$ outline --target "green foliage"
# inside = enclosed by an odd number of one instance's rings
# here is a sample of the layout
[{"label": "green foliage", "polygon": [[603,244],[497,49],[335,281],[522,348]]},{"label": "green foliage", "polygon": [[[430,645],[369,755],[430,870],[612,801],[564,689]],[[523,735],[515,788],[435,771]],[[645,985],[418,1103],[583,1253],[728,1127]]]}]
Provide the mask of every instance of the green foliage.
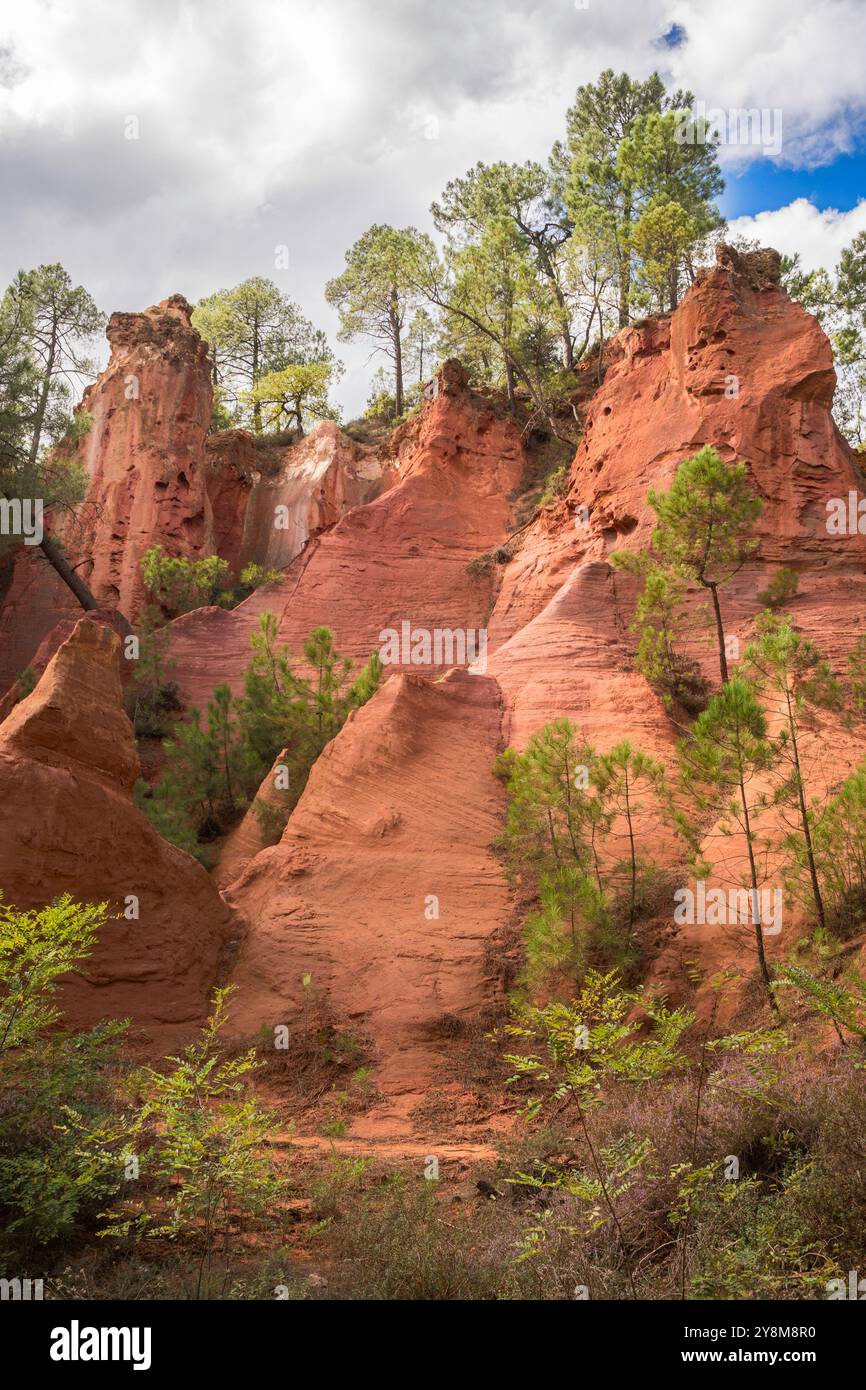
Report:
[{"label": "green foliage", "polygon": [[713,201],[723,188],[717,160],[717,142],[701,129],[698,140],[680,139],[683,110],[693,101],[690,92],[667,94],[658,73],[641,82],[608,70],[593,84],[582,86],[567,116],[567,140],[556,143],[547,169],[538,162],[477,164],[463,176],[450,180],[430,211],[445,242],[442,260],[428,237],[413,230],[373,225],[347,253],[347,269],[327,286],[326,297],[341,313],[341,338],[366,337],[389,358],[393,379],[374,391],[369,410],[377,417],[402,419],[407,405],[406,382],[417,364],[417,382],[425,380],[425,358],[459,356],[477,381],[504,388],[513,412],[520,410],[519,391],[526,393],[533,418],[572,438],[571,412],[559,376],[592,350],[601,355],[606,338],[649,307],[669,308],[692,278],[705,241],[723,223]]},{"label": "green foliage", "polygon": [[683,653],[682,644],[692,625],[685,599],[686,584],[682,574],[654,562],[647,553],[617,552],[610,557],[615,566],[638,577],[643,584],[629,629],[639,637],[634,659],[636,667],[669,708],[679,705],[689,713],[696,713],[705,708],[708,695],[707,686],[696,661]]},{"label": "green foliage", "polygon": [[655,301],[661,307],[668,305],[672,308],[677,304],[681,271],[690,251],[698,240],[695,221],[677,201],[653,204],[646,209],[635,226],[631,238],[631,243],[641,262],[637,283],[645,285],[651,302]]},{"label": "green foliage", "polygon": [[291,799],[287,790],[281,794],[279,802],[267,801],[260,795],[253,800],[253,809],[264,841],[266,845],[276,844],[281,838],[291,811]]},{"label": "green foliage", "polygon": [[796,828],[784,837],[783,844],[796,871],[804,862],[808,872],[811,901],[820,931],[826,928],[825,912],[813,844],[812,821],[808,808],[807,771],[803,761],[801,731],[804,714],[822,709],[841,710],[843,698],[842,689],[815,644],[795,630],[790,619],[765,610],[756,619],[757,639],[746,648],[743,660],[743,672],[752,679],[759,691],[780,700],[785,724],[775,744],[786,775],[774,786],[774,803],[778,808],[793,808]]},{"label": "green foliage", "polygon": [[568,465],[563,464],[551,472],[546,479],[538,503],[538,508],[546,508],[567,494],[570,482],[570,469]]},{"label": "green foliage", "polygon": [[518,380],[527,392],[541,418],[551,416],[553,388],[559,366],[572,366],[575,356],[564,249],[569,233],[563,208],[554,205],[550,180],[540,164],[510,165],[501,162],[490,166],[480,163],[463,178],[452,180],[431,210],[438,229],[446,235],[446,258],[426,287],[429,298],[445,315],[444,347],[471,363],[477,377],[505,388],[512,409],[516,408],[515,386]]},{"label": "green foliage", "polygon": [[836,793],[825,804],[811,807],[809,819],[815,861],[829,920],[837,934],[844,939],[862,932],[866,916],[866,760],[841,785]]},{"label": "green foliage", "polygon": [[436,262],[436,252],[430,237],[411,228],[399,230],[379,223],[369,228],[347,252],[345,270],[326,285],[325,298],[340,314],[340,341],[352,341],[361,335],[373,343],[373,351],[384,353],[390,362],[394,378],[395,414],[399,417],[404,411],[404,360],[407,334],[423,301],[420,287],[429,277],[429,267]]},{"label": "green foliage", "polygon": [[843,1029],[854,1034],[861,1044],[866,1044],[866,981],[854,971],[849,971],[844,979],[829,979],[816,976],[799,964],[790,963],[780,966],[776,973],[778,985],[793,988],[804,998],[814,1012],[832,1022],[840,1038],[844,1042]]},{"label": "green foliage", "polygon": [[62,978],[78,968],[92,950],[98,933],[107,923],[106,904],[77,904],[66,894],[44,908],[21,912],[0,901],[0,1205],[5,1231],[3,1247],[20,1249],[69,1236],[79,1221],[94,1215],[100,1203],[118,1188],[123,1173],[118,1134],[111,1132],[109,1121],[118,1048],[125,1025],[106,1022],[90,1032],[73,1034],[61,1028],[56,996]]},{"label": "green foliage", "polygon": [[[73,506],[84,497],[87,476],[81,464],[45,447],[68,443],[73,451],[92,421],[86,412],[71,413],[73,384],[89,381],[96,369],[84,350],[91,339],[102,330],[105,320],[83,287],[75,287],[60,264],[51,264],[18,274],[0,301],[0,497],[42,500],[46,509],[61,511]],[[0,537],[0,554],[16,542],[13,537]]]},{"label": "green foliage", "polygon": [[726,583],[757,550],[760,541],[753,535],[753,528],[764,507],[748,481],[745,464],[727,466],[712,446],[705,446],[698,454],[680,464],[668,493],[650,490],[648,499],[658,518],[652,544],[666,563],[708,586]]},{"label": "green foliage", "polygon": [[680,91],[668,96],[657,72],[641,82],[608,69],[595,82],[581,86],[567,115],[567,141],[554,147],[551,165],[574,227],[574,239],[602,251],[612,270],[611,287],[616,297],[617,327],[628,324],[635,308],[646,309],[647,291],[661,310],[675,305],[683,283],[693,278],[695,255],[708,233],[722,222],[712,201],[724,189],[718,166],[716,142],[701,130],[699,139],[683,139],[682,115],[693,103],[692,93]]},{"label": "green foliage", "polygon": [[679,93],[676,99],[677,110],[649,111],[637,116],[618,150],[616,173],[632,197],[630,245],[638,257],[637,288],[647,288],[651,307],[663,310],[676,307],[683,282],[689,283],[695,251],[710,233],[724,224],[713,200],[724,188],[717,160],[718,141],[710,136],[705,123],[685,122],[684,111],[691,103],[690,93]]},{"label": "green foliage", "polygon": [[[518,1173],[516,1181],[529,1186],[563,1188],[590,1206],[589,1235],[609,1221],[613,1222],[626,1261],[632,1297],[637,1298],[631,1246],[618,1213],[619,1202],[640,1175],[653,1150],[647,1139],[638,1139],[611,1150],[598,1150],[592,1139],[587,1116],[602,1103],[602,1088],[617,1083],[639,1085],[661,1080],[688,1064],[680,1040],[695,1016],[684,1010],[668,1010],[662,1002],[622,989],[616,971],[603,974],[593,971],[587,975],[580,995],[569,1003],[551,1003],[542,1008],[524,1006],[504,1031],[538,1050],[530,1053],[509,1054],[506,1059],[515,1069],[510,1083],[527,1081],[534,1089],[525,1104],[523,1114],[534,1118],[545,1105],[573,1102],[591,1160],[591,1178],[575,1170],[537,1177]],[[640,1025],[633,1015],[638,1006],[643,1016]],[[525,1254],[535,1253],[531,1243]]]},{"label": "green foliage", "polygon": [[199,709],[191,709],[185,719],[176,723],[172,737],[164,741],[166,764],[159,781],[152,789],[140,787],[139,804],[156,828],[168,839],[200,857],[198,843],[212,840],[233,821],[246,803],[245,799],[255,785],[256,772],[249,747],[241,737],[235,704],[228,685],[218,686],[208,704],[204,724]]},{"label": "green foliage", "polygon": [[265,1144],[274,1122],[249,1093],[248,1078],[257,1065],[254,1048],[234,1058],[221,1055],[218,1035],[225,1024],[230,988],[215,991],[212,1014],[199,1039],[189,1044],[167,1072],[145,1067],[137,1083],[141,1096],[130,1129],[150,1201],[148,1205],[135,1198],[118,1203],[106,1215],[104,1236],[166,1237],[198,1248],[194,1294],[195,1298],[216,1296],[214,1263],[219,1255],[227,1264],[233,1239],[242,1221],[260,1220],[276,1206],[287,1186]]},{"label": "green foliage", "polygon": [[18,701],[25,699],[35,689],[38,679],[36,674],[31,666],[27,666],[23,671],[18,674],[17,681],[18,693],[17,697]]},{"label": "green foliage", "polygon": [[758,600],[765,607],[772,609],[780,608],[796,595],[799,587],[799,578],[797,571],[787,566],[781,566],[774,574],[767,587],[758,593]]},{"label": "green foliage", "polygon": [[243,393],[241,399],[245,404],[260,408],[262,424],[265,429],[278,432],[294,427],[301,436],[311,421],[339,418],[339,411],[329,402],[328,394],[338,373],[338,364],[332,360],[324,361],[295,363],[279,370],[264,373],[250,390]]},{"label": "green foliage", "polygon": [[199,301],[193,314],[193,323],[208,344],[212,361],[214,393],[214,424],[221,429],[231,425],[251,425],[257,435],[267,425],[278,430],[285,415],[296,414],[299,429],[305,415],[314,418],[332,418],[332,409],[327,404],[327,390],[343,370],[330,351],[323,331],[315,329],[289,297],[281,293],[273,282],[257,275],[229,290],[222,290]]},{"label": "green foliage", "polygon": [[[748,887],[752,896],[755,939],[761,976],[774,1014],[778,1012],[765,955],[760,906],[756,827],[767,803],[760,789],[760,780],[780,761],[780,746],[768,734],[765,714],[751,684],[739,677],[728,682],[697,718],[688,735],[678,743],[682,785],[696,808],[702,812],[710,809],[721,817],[717,832],[724,838],[739,834],[746,843],[748,865]],[[693,836],[692,818],[685,814],[681,823],[685,837]]]},{"label": "green foliage", "polygon": [[252,591],[264,584],[272,582],[278,578],[279,571],[271,569],[266,569],[262,566],[253,562],[243,568],[240,575],[240,583],[243,588]]},{"label": "green foliage", "polygon": [[278,622],[272,613],[264,613],[251,637],[252,658],[244,676],[244,695],[234,699],[227,685],[216,688],[204,720],[196,708],[175,724],[171,738],[165,741],[166,765],[154,788],[138,783],[136,801],[160,834],[207,864],[212,859],[206,845],[226,830],[248,805],[279,755],[287,785],[282,791],[282,807],[272,813],[257,801],[256,810],[269,837],[282,827],[301,794],[316,758],[339,730],[351,710],[360,707],[377,689],[385,672],[376,653],[352,681],[352,663],[336,654],[329,629],[317,628],[305,642],[302,657],[304,675],[295,669],[285,648],[277,648]]},{"label": "green foliage", "polygon": [[174,665],[169,656],[169,632],[162,620],[162,615],[154,605],[147,605],[138,622],[139,657],[132,665],[132,677],[124,692],[124,704],[137,737],[162,737],[167,734],[172,719],[181,709],[177,683],[172,679]]},{"label": "green foliage", "polygon": [[228,563],[216,555],[196,559],[168,555],[159,544],[147,550],[141,561],[142,576],[150,601],[169,616],[176,616],[202,606],[219,602],[225,592],[230,573]]},{"label": "green foliage", "polygon": [[569,1003],[550,1003],[541,1008],[525,1004],[515,1010],[515,1021],[505,1026],[505,1033],[539,1049],[538,1053],[508,1055],[506,1059],[515,1069],[511,1082],[527,1077],[535,1091],[525,1103],[524,1114],[536,1116],[544,1104],[553,1104],[567,1095],[577,1101],[584,1112],[600,1104],[602,1087],[612,1081],[639,1085],[662,1078],[688,1065],[688,1058],[681,1048],[682,1036],[694,1021],[694,1015],[683,1009],[671,1010],[642,992],[623,989],[618,972],[588,971],[579,995]]},{"label": "green foliage", "polygon": [[531,992],[551,986],[563,973],[578,979],[589,963],[633,966],[638,952],[633,927],[644,903],[652,897],[655,873],[639,856],[636,823],[649,812],[660,818],[669,815],[663,770],[625,741],[602,757],[578,738],[568,720],[559,720],[533,735],[523,753],[510,748],[497,762],[496,771],[506,785],[509,801],[502,842],[511,876],[536,892],[540,907],[524,923],[527,983]]},{"label": "green foliage", "polygon": [[753,533],[754,525],[763,510],[763,503],[749,483],[744,463],[729,467],[711,446],[704,446],[698,454],[680,464],[667,494],[650,489],[647,499],[657,514],[657,525],[653,535],[653,547],[663,566],[700,584],[710,592],[714,610],[722,681],[728,679],[724,635],[717,588],[728,582],[758,550],[761,541]]},{"label": "green foliage", "polygon": [[669,707],[678,704],[691,713],[705,706],[706,685],[694,660],[684,655],[681,646],[702,613],[691,614],[686,602],[686,585],[696,582],[710,593],[722,682],[729,678],[719,591],[757,551],[761,541],[752,532],[764,505],[747,480],[745,465],[727,466],[713,448],[706,445],[697,455],[680,463],[669,492],[649,491],[648,500],[658,517],[650,553],[638,555],[620,552],[613,556],[613,563],[644,580],[632,624],[639,638],[635,664]]},{"label": "green foliage", "polygon": [[60,1015],[51,1000],[56,993],[60,977],[74,969],[80,960],[90,954],[99,930],[106,922],[107,904],[78,905],[66,894],[41,910],[18,911],[0,901],[0,967],[2,982],[0,1001],[0,1057],[9,1050],[31,1044],[39,1032],[57,1021]]}]

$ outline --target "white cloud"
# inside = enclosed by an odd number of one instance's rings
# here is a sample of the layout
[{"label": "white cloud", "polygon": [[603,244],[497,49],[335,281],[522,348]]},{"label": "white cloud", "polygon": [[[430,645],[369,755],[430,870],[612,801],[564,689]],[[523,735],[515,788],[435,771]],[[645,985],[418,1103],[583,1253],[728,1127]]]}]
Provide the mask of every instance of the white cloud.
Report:
[{"label": "white cloud", "polygon": [[[272,276],[334,337],[337,320],[322,298],[325,280],[341,271],[344,250],[375,220],[430,227],[428,207],[446,183],[481,159],[545,159],[577,87],[608,66],[644,77],[657,66],[672,86],[688,86],[710,106],[782,107],[785,136],[781,160],[821,161],[851,147],[866,113],[861,57],[866,48],[866,5],[857,0],[600,0],[581,10],[567,0],[308,0],[35,0],[5,8],[0,48],[0,190],[15,216],[0,217],[0,280],[5,284],[19,267],[60,259],[105,309],[136,309],[178,290],[192,299],[256,273]],[[339,348],[350,368],[340,390],[344,407],[353,414],[363,406],[370,373],[363,344]],[[685,43],[671,51],[657,42],[674,21],[685,29]],[[274,271],[274,247],[289,245],[290,270]],[[140,140],[124,140],[124,118],[139,116]],[[754,149],[725,151],[727,158],[763,158]]]},{"label": "white cloud", "polygon": [[799,252],[804,269],[811,270],[822,266],[832,271],[839,259],[840,252],[859,233],[866,230],[866,198],[860,200],[851,211],[821,210],[805,198],[800,198],[782,208],[732,220],[729,226],[730,234],[758,240],[762,245],[774,247],[785,255]]},{"label": "white cloud", "polygon": [[[866,6],[859,0],[726,0],[680,0],[671,7],[677,21],[687,30],[688,42],[673,52],[671,67],[677,81],[711,106],[782,110],[784,138],[779,163],[800,167],[824,164],[853,149],[857,136],[863,134],[865,111],[862,57],[866,49]],[[754,149],[733,147],[723,151],[723,162],[735,164],[758,156]]]}]

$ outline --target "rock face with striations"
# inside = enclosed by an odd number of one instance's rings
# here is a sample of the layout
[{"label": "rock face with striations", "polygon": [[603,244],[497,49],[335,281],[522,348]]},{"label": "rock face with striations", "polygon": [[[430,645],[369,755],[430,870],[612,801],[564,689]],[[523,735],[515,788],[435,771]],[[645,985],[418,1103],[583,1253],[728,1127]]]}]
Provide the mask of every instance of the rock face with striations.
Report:
[{"label": "rock face with striations", "polygon": [[[622,736],[670,761],[676,729],[631,662],[635,638],[627,631],[635,600],[634,584],[609,564],[613,550],[647,548],[655,521],[645,499],[649,488],[668,489],[679,462],[711,444],[727,462],[745,461],[751,483],[763,501],[760,552],[722,592],[726,633],[744,646],[753,634],[759,592],[782,563],[796,570],[800,589],[788,606],[795,620],[839,669],[861,626],[866,597],[866,537],[828,530],[828,504],[865,490],[858,457],[839,434],[831,414],[835,377],[829,341],[815,319],[790,299],[779,283],[777,253],[740,254],[721,246],[717,266],[703,271],[674,314],[628,328],[611,345],[611,367],[590,405],[584,437],[576,453],[567,498],[527,530],[520,552],[507,569],[491,621],[492,671],[502,690],[508,739],[522,744],[533,730],[557,716],[568,716],[602,749]],[[651,971],[672,995],[682,994],[690,963],[709,974],[731,965],[754,972],[753,942],[696,925],[677,932]],[[831,718],[805,737],[815,769],[814,795],[838,784],[860,757],[860,748]],[[743,846],[732,841],[726,853],[728,877],[719,868],[718,886],[732,887]],[[695,652],[714,687],[718,686],[718,660],[711,642]],[[788,950],[798,919],[792,913],[784,934],[767,942],[770,955]],[[718,858],[718,836],[708,827],[708,858]]]},{"label": "rock face with striations", "polygon": [[448,1074],[448,1020],[471,1018],[500,997],[486,957],[496,931],[507,919],[511,902],[501,863],[490,850],[503,814],[503,793],[491,770],[500,742],[500,705],[494,681],[456,669],[437,682],[406,673],[393,676],[371,702],[355,713],[319,759],[279,844],[260,853],[226,894],[249,927],[233,978],[238,988],[232,1019],[239,1032],[249,1034],[295,1019],[303,1003],[303,974],[337,1020],[358,1022],[372,1037],[378,1057],[377,1085],[387,1100],[362,1123],[367,1131],[410,1127],[411,1112]]},{"label": "rock face with striations", "polygon": [[[270,610],[279,618],[279,640],[297,654],[312,629],[323,624],[334,630],[336,649],[362,663],[381,643],[379,634],[386,629],[400,633],[404,622],[414,629],[467,632],[485,629],[495,593],[495,563],[473,572],[471,563],[502,544],[509,532],[510,500],[525,466],[520,429],[497,402],[469,389],[461,364],[450,362],[439,376],[436,395],[419,415],[400,428],[392,439],[396,475],[387,490],[366,505],[353,507],[333,527],[312,540],[275,583],[264,586],[231,613],[211,607],[183,616],[172,624],[172,656],[184,699],[200,706],[222,680],[237,688],[249,658],[249,639],[263,611]],[[436,663],[441,671],[454,663],[454,659]],[[431,674],[433,662],[414,669]]]},{"label": "rock face with striations", "polygon": [[[150,546],[161,545],[172,555],[194,558],[215,554],[227,560],[233,579],[249,561],[279,569],[293,561],[311,534],[335,523],[344,512],[386,487],[391,471],[370,448],[355,443],[330,422],[324,422],[295,445],[259,448],[253,435],[239,428],[210,434],[212,390],[207,347],[191,324],[191,309],[184,297],[176,295],[140,313],[114,313],[106,329],[112,352],[107,368],[86,392],[81,407],[92,419],[75,455],[89,478],[87,497],[71,517],[61,521],[58,533],[71,559],[101,607],[116,608],[134,624],[145,602],[140,561]],[[80,615],[78,604],[38,550],[20,547],[0,574],[0,694],[30,662],[33,654],[61,617]],[[275,507],[286,508],[275,526]]]},{"label": "rock face with striations", "polygon": [[[208,494],[209,475],[203,463],[211,410],[211,386],[206,346],[191,325],[189,303],[177,295],[141,313],[114,313],[106,331],[112,351],[107,368],[86,391],[80,409],[90,416],[89,428],[78,444],[75,461],[83,466],[89,480],[87,496],[71,518],[61,519],[58,534],[75,566],[100,605],[118,609],[133,623],[145,602],[139,563],[149,546],[162,543],[172,554],[195,556],[212,550],[212,511]],[[75,600],[38,551],[19,550],[0,623],[3,656],[0,660],[0,680],[4,685],[28,663],[34,651],[60,617],[81,612]]]},{"label": "rock face with striations", "polygon": [[[760,606],[757,595],[781,563],[796,569],[800,588],[789,608],[838,669],[861,627],[866,595],[866,537],[828,529],[828,503],[866,491],[857,457],[837,432],[830,412],[835,381],[829,343],[818,324],[781,289],[775,253],[741,255],[723,246],[674,313],[625,328],[609,346],[604,381],[591,398],[566,497],[541,511],[495,562],[514,525],[510,503],[525,470],[520,429],[491,396],[469,390],[460,365],[448,363],[422,412],[393,435],[388,457],[376,459],[328,425],[261,468],[262,451],[241,431],[203,443],[204,464],[188,494],[202,503],[178,508],[180,479],[173,472],[166,490],[168,532],[188,543],[286,568],[235,610],[202,609],[172,623],[172,652],[184,697],[201,705],[225,679],[238,689],[254,627],[266,609],[278,616],[280,639],[296,653],[313,626],[332,627],[338,649],[361,662],[390,628],[489,632],[486,673],[452,669],[455,659],[400,668],[325,750],[278,844],[265,848],[250,816],[229,841],[218,879],[246,932],[234,972],[233,1020],[240,1034],[298,1019],[306,973],[331,1014],[371,1033],[384,1102],[355,1126],[408,1131],[421,1098],[449,1080],[445,1023],[470,1021],[499,996],[494,959],[514,908],[500,862],[490,849],[503,820],[503,792],[492,771],[495,754],[507,743],[521,744],[549,721],[566,716],[602,751],[625,738],[670,763],[678,730],[633,664],[634,582],[610,565],[613,550],[646,548],[654,525],[646,490],[669,487],[679,462],[710,444],[729,462],[744,460],[764,506],[761,551],[722,593],[726,631],[746,644]],[[0,769],[12,794],[2,801],[3,880],[29,903],[61,889],[119,900],[141,880],[150,925],[118,923],[97,963],[104,989],[79,996],[112,1012],[192,1014],[200,1005],[229,925],[209,879],[152,833],[128,802],[124,738],[110,716],[99,714],[122,753],[97,744],[91,753],[74,737],[65,753],[42,707],[51,690],[102,711],[92,684],[59,680],[72,656],[99,671],[106,662],[80,622],[30,696],[0,725]],[[704,927],[678,927],[663,916],[646,967],[652,984],[682,998],[689,973],[734,967],[753,980],[754,956],[748,940]],[[861,754],[856,742],[827,715],[803,736],[817,795],[839,781]],[[203,425],[191,392],[176,386],[173,410],[158,410],[188,442]],[[92,564],[119,591],[135,582],[126,559],[126,541]],[[684,854],[661,836],[643,847],[686,883]],[[188,344],[181,306],[169,300],[156,315],[178,319],[164,330]],[[733,884],[740,846],[730,841],[716,882]],[[270,533],[277,505],[292,522],[285,537]],[[792,944],[788,925],[767,947],[772,958]],[[700,654],[708,678],[718,682],[710,644]],[[179,924],[159,891],[184,905]],[[151,492],[159,472],[150,452]]]},{"label": "rock face with striations", "polygon": [[[132,802],[131,790],[140,767],[130,724],[121,704],[117,634],[97,622],[81,620],[51,659],[33,693],[16,705],[0,727],[0,883],[6,903],[23,909],[39,907],[66,892],[79,902],[107,902],[110,914],[93,954],[64,986],[60,1002],[69,1024],[86,1027],[105,1017],[130,1017],[135,1035],[163,1046],[185,1036],[206,1016],[208,1000],[237,927],[203,867],[163,840]],[[125,915],[136,898],[137,916]]]},{"label": "rock face with striations", "polygon": [[[491,768],[497,746],[522,743],[543,724],[565,715],[603,751],[624,737],[670,763],[678,731],[633,664],[634,585],[609,564],[613,549],[647,547],[653,524],[646,490],[668,487],[679,463],[709,443],[728,461],[744,460],[764,504],[762,551],[723,594],[728,631],[748,641],[761,589],[779,563],[797,568],[801,592],[790,606],[798,623],[838,662],[859,630],[866,592],[864,538],[827,534],[827,502],[863,485],[857,460],[831,420],[834,374],[829,344],[815,320],[790,300],[778,283],[777,259],[723,252],[718,266],[704,272],[674,314],[626,329],[615,340],[605,381],[590,402],[586,431],[573,462],[569,495],[528,527],[492,598],[489,674],[483,678],[461,673],[441,685],[398,676],[341,732],[316,769],[279,845],[258,854],[227,893],[249,928],[237,970],[236,1020],[247,1030],[294,1016],[302,969],[308,970],[343,1013],[368,1021],[379,1048],[381,1086],[392,1102],[383,1122],[410,1126],[412,1101],[441,1064],[433,1021],[438,1007],[463,1019],[479,1009],[490,982],[478,951],[508,920],[508,898],[496,864],[485,857],[502,804]],[[426,488],[434,481],[423,456],[416,456],[401,483],[382,499],[344,520],[310,558],[281,617],[285,632],[326,592],[322,609],[369,640],[394,585],[405,614],[431,610],[415,597],[403,536],[415,534],[411,482]],[[648,965],[650,981],[675,997],[688,996],[691,970],[738,969],[744,981],[754,979],[754,950],[747,934],[674,926],[671,909]],[[473,438],[469,402],[458,397],[428,407],[417,436],[439,449],[439,436],[461,441]],[[807,741],[810,760],[826,748],[824,784],[840,780],[860,754],[841,730],[824,720]],[[437,592],[442,516],[427,511],[430,594]],[[644,848],[688,882],[684,853],[661,835]],[[454,509],[467,507],[470,492],[450,485],[447,453],[435,469]],[[425,923],[418,900],[438,887],[452,909]],[[452,892],[465,893],[464,868],[486,886],[454,912]],[[343,560],[357,587],[342,597],[335,581]],[[787,930],[766,944],[771,957],[792,944]],[[730,842],[726,853],[729,883],[742,847]],[[381,538],[377,551],[356,548],[365,531]],[[210,619],[204,614],[180,622],[206,630]],[[446,535],[459,534],[460,515],[451,511]],[[714,677],[711,646],[704,667]],[[717,845],[708,826],[710,859]]]}]

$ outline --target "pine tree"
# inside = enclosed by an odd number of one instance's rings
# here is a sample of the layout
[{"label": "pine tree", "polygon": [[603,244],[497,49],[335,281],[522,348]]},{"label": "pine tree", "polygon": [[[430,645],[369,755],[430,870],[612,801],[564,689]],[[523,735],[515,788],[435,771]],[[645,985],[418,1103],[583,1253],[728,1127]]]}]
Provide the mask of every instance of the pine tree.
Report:
[{"label": "pine tree", "polygon": [[846,938],[861,931],[866,914],[866,761],[844,780],[837,792],[824,804],[810,811],[811,840],[823,897],[832,914],[837,931]]},{"label": "pine tree", "polygon": [[436,260],[436,252],[430,237],[411,228],[398,230],[378,223],[372,227],[346,252],[346,269],[326,285],[325,294],[328,303],[338,310],[341,322],[340,341],[351,341],[360,336],[370,338],[375,352],[383,352],[392,364],[397,417],[404,409],[404,354],[407,334],[415,312],[424,298],[420,286],[429,278],[430,267]]},{"label": "pine tree", "polygon": [[748,646],[744,654],[744,673],[752,676],[762,694],[770,693],[780,698],[786,727],[777,744],[781,756],[790,769],[790,775],[776,793],[777,804],[793,798],[796,803],[817,921],[822,931],[826,930],[826,918],[813,847],[801,747],[801,726],[804,713],[811,709],[839,709],[841,705],[841,689],[815,644],[796,631],[788,617],[779,617],[765,610],[757,619],[758,639]]},{"label": "pine tree", "polygon": [[653,547],[662,564],[695,580],[709,592],[713,607],[722,682],[728,681],[724,630],[718,592],[720,587],[731,580],[759,548],[760,540],[753,535],[753,528],[763,508],[763,503],[749,483],[744,463],[728,466],[711,446],[705,446],[698,454],[680,464],[668,493],[650,490],[648,499],[657,516],[657,525],[653,537]]},{"label": "pine tree", "polygon": [[682,646],[692,626],[685,600],[686,583],[682,574],[658,564],[645,552],[615,552],[610,559],[615,566],[638,577],[643,584],[629,629],[639,637],[634,659],[636,668],[659,694],[668,709],[677,703],[690,712],[698,712],[706,706],[707,686],[696,661],[683,653]]},{"label": "pine tree", "polygon": [[[626,839],[625,875],[627,879],[628,916],[627,929],[632,933],[637,913],[640,864],[637,847],[636,819],[646,810],[646,803],[642,798],[649,792],[655,804],[664,804],[668,797],[664,768],[657,762],[624,740],[607,753],[599,757],[592,770],[592,780],[603,808],[604,820],[611,830],[618,823],[624,823],[625,829],[621,838]],[[609,871],[609,878],[619,877],[622,871],[615,865]]]},{"label": "pine tree", "polygon": [[721,811],[724,818],[721,827],[722,835],[731,835],[733,824],[745,840],[748,860],[753,922],[761,977],[774,1013],[779,1014],[765,955],[756,854],[756,825],[765,803],[760,794],[751,791],[751,785],[776,764],[780,753],[768,734],[765,715],[751,686],[739,677],[726,684],[697,718],[688,736],[680,741],[679,752],[683,783],[701,811],[711,808]]}]

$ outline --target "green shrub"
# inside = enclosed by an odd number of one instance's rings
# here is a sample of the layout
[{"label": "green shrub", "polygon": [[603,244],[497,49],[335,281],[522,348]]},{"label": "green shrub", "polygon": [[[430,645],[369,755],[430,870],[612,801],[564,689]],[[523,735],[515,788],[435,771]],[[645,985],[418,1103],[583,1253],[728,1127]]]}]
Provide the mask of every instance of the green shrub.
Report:
[{"label": "green shrub", "polygon": [[109,1021],[88,1032],[73,1033],[61,1027],[56,995],[62,977],[81,966],[107,922],[106,904],[77,904],[66,894],[45,908],[20,912],[0,901],[0,1213],[3,1235],[0,1250],[7,1258],[22,1258],[31,1247],[70,1238],[82,1223],[92,1222],[105,1200],[119,1190],[124,1174],[125,1131],[115,1118],[115,1087],[120,1068],[119,1051],[126,1025]]},{"label": "green shrub", "polygon": [[797,594],[799,585],[799,577],[796,571],[790,567],[782,566],[774,574],[766,589],[758,593],[758,599],[762,606],[775,609],[787,604]]}]

